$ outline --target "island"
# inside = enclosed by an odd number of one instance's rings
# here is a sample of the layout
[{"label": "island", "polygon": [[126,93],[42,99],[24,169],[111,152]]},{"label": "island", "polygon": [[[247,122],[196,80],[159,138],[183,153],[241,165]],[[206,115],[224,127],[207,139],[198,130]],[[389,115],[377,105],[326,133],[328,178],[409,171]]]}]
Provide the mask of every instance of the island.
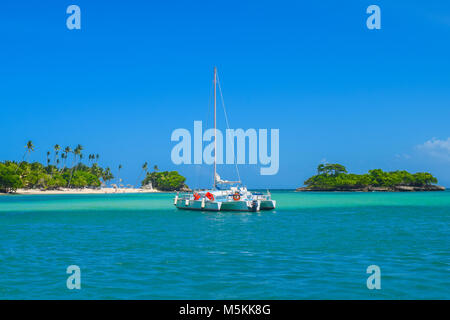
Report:
[{"label": "island", "polygon": [[[9,161],[10,160],[0,162],[0,193],[39,194],[67,194],[90,193],[129,193],[170,191],[185,191],[190,190],[185,183],[186,178],[181,175],[176,171],[164,171],[160,172],[158,166],[154,165],[153,172],[149,172],[147,161],[142,165],[140,175],[134,186],[130,184],[125,185],[121,176],[122,164],[118,165],[114,175],[109,167],[104,168],[99,165],[99,154],[90,154],[85,158],[83,153],[84,147],[78,144],[75,148],[68,147],[62,148],[57,143],[53,148],[53,152],[46,151],[46,164],[26,161],[30,154],[34,151],[35,147],[31,140],[27,142],[21,162]],[[144,180],[140,180],[144,174]]]},{"label": "island", "polygon": [[311,177],[304,182],[304,187],[297,188],[296,191],[339,191],[368,192],[372,191],[391,192],[426,191],[445,191],[444,187],[435,184],[439,181],[431,174],[426,172],[410,173],[406,171],[396,171],[386,172],[380,169],[369,170],[368,174],[356,174],[348,173],[346,167],[340,164],[320,164],[317,168],[317,174]]},{"label": "island", "polygon": [[145,178],[142,182],[143,187],[151,185],[150,186],[160,191],[177,191],[188,192],[192,190],[185,184],[186,178],[178,173],[177,171],[170,171],[156,172],[147,173]]}]

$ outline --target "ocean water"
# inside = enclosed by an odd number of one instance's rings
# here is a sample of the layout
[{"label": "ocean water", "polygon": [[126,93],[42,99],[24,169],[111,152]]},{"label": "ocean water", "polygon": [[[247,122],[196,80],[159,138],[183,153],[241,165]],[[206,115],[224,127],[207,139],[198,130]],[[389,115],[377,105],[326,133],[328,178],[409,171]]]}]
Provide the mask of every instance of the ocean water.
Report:
[{"label": "ocean water", "polygon": [[[271,193],[278,203],[276,211],[255,213],[210,213],[178,211],[173,207],[173,194],[0,196],[0,299],[450,299],[450,192],[412,193],[299,193],[281,191]],[[381,271],[381,290],[369,290],[366,285],[368,265],[378,265]],[[81,268],[81,290],[68,290],[66,269],[71,264]]]}]

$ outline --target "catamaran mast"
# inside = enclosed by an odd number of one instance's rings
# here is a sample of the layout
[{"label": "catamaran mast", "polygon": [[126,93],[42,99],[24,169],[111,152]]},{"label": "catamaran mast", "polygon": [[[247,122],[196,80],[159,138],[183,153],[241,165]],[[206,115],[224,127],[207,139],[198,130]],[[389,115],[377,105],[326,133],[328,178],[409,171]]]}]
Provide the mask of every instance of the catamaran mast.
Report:
[{"label": "catamaran mast", "polygon": [[214,175],[213,179],[214,183],[213,184],[214,190],[216,187],[216,162],[217,148],[217,144],[216,125],[216,87],[217,69],[218,68],[214,67]]}]

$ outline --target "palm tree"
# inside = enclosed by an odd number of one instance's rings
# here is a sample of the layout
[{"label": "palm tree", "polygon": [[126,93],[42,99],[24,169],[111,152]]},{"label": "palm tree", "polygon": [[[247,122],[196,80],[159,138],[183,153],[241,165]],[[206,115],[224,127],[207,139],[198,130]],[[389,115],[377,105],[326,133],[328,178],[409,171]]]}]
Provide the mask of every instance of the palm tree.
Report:
[{"label": "palm tree", "polygon": [[64,165],[62,170],[61,171],[62,173],[66,169],[67,165],[68,154],[73,152],[70,146],[66,146],[64,150],[64,152],[62,156],[64,159]]},{"label": "palm tree", "polygon": [[64,150],[64,151],[66,154],[67,156],[67,154],[72,152],[72,150],[68,145]]},{"label": "palm tree", "polygon": [[26,155],[28,155],[32,152],[33,152],[35,147],[32,141],[31,140],[27,142],[26,147],[25,145],[26,150],[23,156],[22,161],[24,160]]},{"label": "palm tree", "polygon": [[48,166],[50,162],[50,158],[49,157],[51,153],[50,151],[47,151],[46,156],[47,154],[47,166]]},{"label": "palm tree", "polygon": [[80,155],[82,150],[83,150],[83,148],[79,143],[74,150],[75,163],[76,161],[76,157],[78,154],[78,156]]},{"label": "palm tree", "polygon": [[77,156],[79,156],[81,161],[81,152],[83,149],[83,147],[79,144],[78,144],[73,151],[74,159],[73,158],[74,163],[73,164],[73,168],[75,168],[77,164]]},{"label": "palm tree", "polygon": [[57,162],[56,160],[58,156],[59,152],[61,149],[60,145],[56,144],[55,144],[54,148],[55,154],[54,162],[56,163]]},{"label": "palm tree", "polygon": [[108,166],[102,174],[102,178],[106,185],[112,178],[113,180],[113,176],[109,167]]},{"label": "palm tree", "polygon": [[141,178],[143,172],[145,172],[146,175],[148,168],[148,164],[146,161],[142,166],[142,170],[143,170],[140,174],[136,183],[136,187],[137,185],[138,187],[139,181]]},{"label": "palm tree", "polygon": [[71,148],[68,146],[64,149],[65,155],[64,159],[65,158],[64,170],[67,165],[67,162],[68,154],[73,152]]},{"label": "palm tree", "polygon": [[96,157],[96,162],[97,164],[100,156],[98,155],[100,154],[96,154],[95,159]]},{"label": "palm tree", "polygon": [[146,172],[148,169],[148,164],[149,163],[145,162],[142,167],[142,169]]},{"label": "palm tree", "polygon": [[74,171],[75,170],[76,172],[76,162],[77,154],[80,158],[80,160],[82,159],[82,155],[81,152],[83,149],[83,148],[79,143],[73,151],[74,157],[74,161],[71,173],[71,176],[69,180],[68,187],[70,187],[70,184],[73,177]]},{"label": "palm tree", "polygon": [[159,169],[157,165],[154,165],[154,171],[159,171]]},{"label": "palm tree", "polygon": [[120,170],[122,169],[122,165],[120,164],[119,163],[118,172],[118,188],[120,188],[120,181],[121,183],[120,174]]},{"label": "palm tree", "polygon": [[[25,159],[25,157],[33,152],[35,147],[32,141],[30,139],[25,146],[26,150],[22,158],[22,163]],[[20,165],[16,168],[15,172],[16,174],[19,167]]]},{"label": "palm tree", "polygon": [[[63,152],[61,155],[61,159],[65,160],[64,161],[64,164],[62,170],[61,168],[61,173],[65,170],[66,166],[67,158],[67,153]],[[60,159],[57,159],[57,163],[58,161]]]}]

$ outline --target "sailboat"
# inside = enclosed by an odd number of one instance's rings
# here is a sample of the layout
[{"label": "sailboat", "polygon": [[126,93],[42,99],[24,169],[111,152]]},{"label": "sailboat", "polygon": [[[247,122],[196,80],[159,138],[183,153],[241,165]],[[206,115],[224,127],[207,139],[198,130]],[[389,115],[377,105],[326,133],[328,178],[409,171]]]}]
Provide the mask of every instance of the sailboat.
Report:
[{"label": "sailboat", "polygon": [[265,194],[261,192],[251,192],[242,184],[240,180],[234,181],[223,180],[217,172],[217,166],[216,137],[217,129],[216,125],[217,85],[217,68],[214,66],[214,167],[213,184],[212,189],[206,190],[200,190],[187,193],[177,193],[174,199],[174,205],[179,209],[190,210],[213,211],[249,211],[256,212],[262,210],[273,210],[276,206],[276,201],[272,199],[269,191]]}]

